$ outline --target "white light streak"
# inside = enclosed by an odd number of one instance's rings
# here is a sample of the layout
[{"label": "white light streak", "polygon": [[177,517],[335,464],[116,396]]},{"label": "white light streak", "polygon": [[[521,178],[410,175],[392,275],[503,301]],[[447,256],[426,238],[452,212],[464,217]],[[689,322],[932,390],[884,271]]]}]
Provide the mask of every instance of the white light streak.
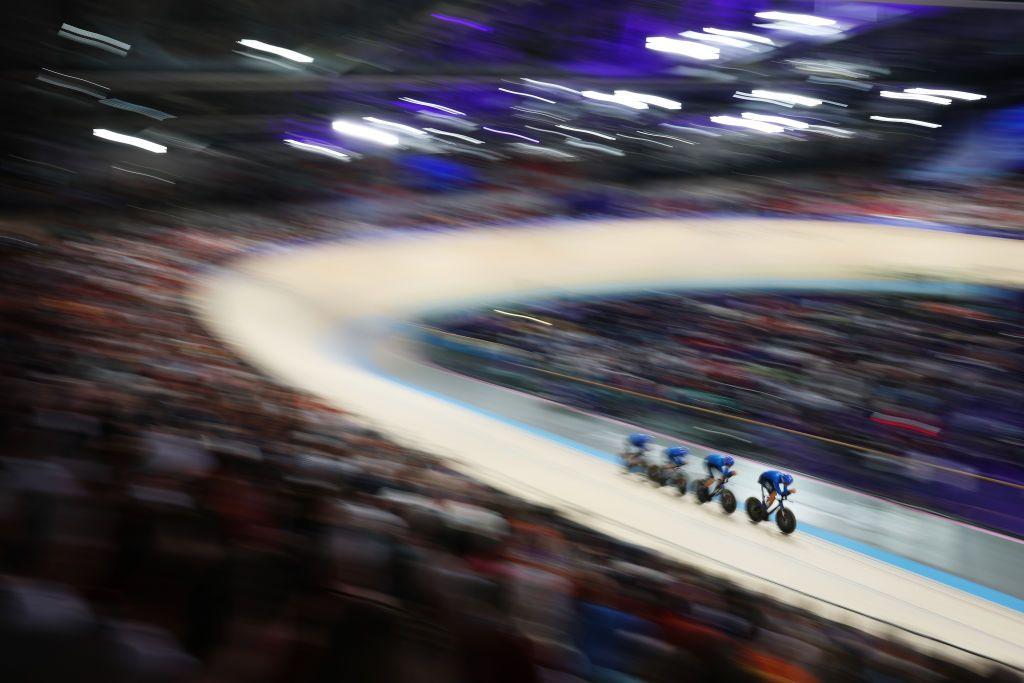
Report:
[{"label": "white light streak", "polygon": [[588,90],[581,92],[581,95],[589,99],[606,102],[610,102],[635,109],[644,110],[649,108],[647,104],[633,99],[624,98],[614,94],[604,93],[597,91]]},{"label": "white light streak", "polygon": [[791,93],[763,90],[753,90],[750,94],[755,97],[782,102],[811,107],[818,106],[824,102],[821,99],[813,98]]},{"label": "white light streak", "polygon": [[665,37],[647,37],[645,46],[647,49],[680,55],[704,61],[720,59],[720,50],[716,47],[699,42],[681,40]]},{"label": "white light streak", "polygon": [[669,144],[656,141],[641,137],[624,134],[620,134],[620,137],[625,138],[637,140],[643,142],[650,144],[661,146],[669,148],[673,148],[673,146]]},{"label": "white light streak", "polygon": [[816,26],[820,27],[837,25],[836,21],[832,19],[811,15],[791,13],[775,11],[765,11],[754,14],[758,18],[773,21],[786,22],[808,26]]},{"label": "white light streak", "polygon": [[339,133],[355,138],[391,147],[398,146],[400,142],[399,137],[389,132],[381,130],[377,128],[343,120],[337,120],[332,122],[332,129]]},{"label": "white light streak", "polygon": [[498,90],[506,93],[529,98],[545,102],[547,103],[556,104],[556,102],[552,100],[542,97],[528,93],[513,90],[501,87],[503,88],[498,88]]},{"label": "white light streak", "polygon": [[565,121],[569,120],[568,117],[559,116],[543,111],[520,106],[513,106],[511,109],[530,113],[550,118],[561,121]]},{"label": "white light streak", "polygon": [[411,126],[385,120],[370,116],[365,116],[363,120],[375,125],[399,130],[408,134],[421,137],[428,135],[423,131]]},{"label": "white light streak", "polygon": [[456,138],[474,144],[485,144],[484,141],[468,136],[433,128],[424,128],[423,130],[434,134]]},{"label": "white light streak", "polygon": [[540,87],[552,88],[561,90],[576,94],[579,94],[580,91],[574,89],[563,85],[526,78],[521,78],[522,81],[529,84]]},{"label": "white light streak", "polygon": [[709,119],[717,124],[751,129],[766,133],[781,133],[785,131],[785,127],[765,122],[752,120],[731,116],[713,116]]},{"label": "white light streak", "polygon": [[559,124],[555,127],[591,135],[608,140],[615,140],[615,137],[595,130],[578,128],[562,124]]},{"label": "white light streak", "polygon": [[646,131],[637,130],[638,134],[669,139],[686,144],[695,145],[696,143],[692,141],[687,140],[673,136],[661,134],[653,133]]},{"label": "white light streak", "polygon": [[747,41],[759,43],[771,46],[776,45],[770,38],[750,33],[730,30],[726,30],[712,27],[706,27],[702,29],[706,33],[715,35],[732,37]]},{"label": "white light streak", "polygon": [[733,37],[689,31],[685,31],[678,34],[682,37],[703,42],[713,43],[741,48],[747,48],[752,44],[748,41]]},{"label": "white light streak", "polygon": [[658,96],[641,93],[625,90],[617,90],[613,93],[618,97],[643,103],[671,110],[678,110],[682,108],[682,104],[676,101]]},{"label": "white light streak", "polygon": [[105,129],[94,129],[93,134],[98,137],[108,140],[138,147],[154,153],[167,153],[167,147],[144,139],[119,133]]},{"label": "white light streak", "polygon": [[900,118],[873,115],[869,117],[872,120],[899,123],[904,123],[929,128],[940,128],[941,124],[912,119]]},{"label": "white light streak", "polygon": [[312,63],[314,58],[289,49],[264,43],[261,41],[250,39],[238,40],[238,44],[257,50],[267,52],[296,62],[305,63]]},{"label": "white light streak", "polygon": [[535,317],[506,311],[499,309],[493,309],[494,312],[502,315],[525,319],[542,324],[551,327],[552,323]]},{"label": "white light streak", "polygon": [[784,117],[747,112],[742,112],[741,117],[745,119],[764,122],[783,126],[787,128],[802,129],[807,129],[810,124],[797,120]]},{"label": "white light streak", "polygon": [[483,129],[493,133],[514,137],[522,139],[538,144],[540,143],[540,141],[521,134],[511,132],[499,129],[496,129],[484,126]]},{"label": "white light streak", "polygon": [[424,106],[455,115],[464,117],[465,113],[445,106],[408,97],[401,97],[400,100],[414,104]]},{"label": "white light streak", "polygon": [[986,95],[962,91],[922,88],[906,88],[905,92],[914,94],[929,95],[963,100],[974,101],[987,98]]},{"label": "white light streak", "polygon": [[951,104],[952,100],[948,98],[931,95],[906,92],[885,91],[884,90],[879,93],[881,97],[892,99],[911,100],[927,102],[936,104],[947,105]]},{"label": "white light streak", "polygon": [[779,22],[774,23],[762,24],[755,24],[755,26],[772,30],[776,30],[812,36],[827,36],[836,35],[842,33],[841,29],[834,27],[806,26],[798,24]]},{"label": "white light streak", "polygon": [[549,129],[528,125],[524,126],[528,129],[554,134],[560,135],[568,139],[574,139],[578,140],[579,138],[571,135],[567,133],[560,131]]},{"label": "white light streak", "polygon": [[576,159],[576,156],[563,151],[547,147],[533,145],[525,143],[511,143],[511,145],[517,148],[520,152],[540,156],[544,156],[564,160],[569,160]]},{"label": "white light streak", "polygon": [[154,179],[163,182],[170,184],[176,184],[175,181],[170,180],[154,175],[144,173],[124,168],[118,166],[112,165],[111,168],[131,174],[139,175]]},{"label": "white light streak", "polygon": [[285,139],[284,143],[295,148],[343,161],[347,161],[351,160],[352,156],[330,147],[291,139]]},{"label": "white light streak", "polygon": [[625,156],[625,153],[616,148],[596,143],[591,143],[582,141],[570,140],[566,142],[566,144],[574,147],[593,150],[616,156]]}]

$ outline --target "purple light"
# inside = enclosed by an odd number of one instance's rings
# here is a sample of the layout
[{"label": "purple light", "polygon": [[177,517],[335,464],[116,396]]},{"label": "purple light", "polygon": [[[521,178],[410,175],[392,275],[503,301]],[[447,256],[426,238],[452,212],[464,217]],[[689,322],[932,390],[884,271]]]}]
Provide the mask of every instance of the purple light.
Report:
[{"label": "purple light", "polygon": [[486,126],[482,129],[498,134],[510,136],[526,140],[535,143],[539,144],[540,141],[523,135],[511,132],[498,129],[491,128]]},{"label": "purple light", "polygon": [[431,16],[441,21],[460,25],[480,31],[487,32],[491,32],[493,29],[487,26],[465,19],[444,14],[436,13],[432,13]]}]

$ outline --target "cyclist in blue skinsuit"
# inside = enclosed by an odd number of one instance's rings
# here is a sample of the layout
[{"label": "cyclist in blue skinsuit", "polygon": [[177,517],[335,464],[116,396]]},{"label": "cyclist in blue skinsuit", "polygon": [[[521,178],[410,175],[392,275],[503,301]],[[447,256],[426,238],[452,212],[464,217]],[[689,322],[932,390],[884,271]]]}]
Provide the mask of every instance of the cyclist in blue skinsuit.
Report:
[{"label": "cyclist in blue skinsuit", "polygon": [[685,459],[689,452],[685,447],[676,445],[669,447],[664,450],[664,454],[669,463],[676,468],[682,467],[685,463]]},{"label": "cyclist in blue skinsuit", "polygon": [[626,445],[622,455],[625,466],[627,470],[642,464],[645,457],[653,441],[652,437],[646,434],[640,433],[634,433],[627,438]]},{"label": "cyclist in blue skinsuit", "polygon": [[769,495],[767,501],[767,507],[770,508],[778,494],[784,498],[790,494],[796,492],[796,488],[789,488],[793,481],[793,477],[789,474],[774,470],[769,470],[761,474],[758,481],[761,486]]},{"label": "cyclist in blue skinsuit", "polygon": [[705,466],[708,473],[708,477],[704,482],[705,488],[710,487],[716,478],[716,471],[718,475],[718,479],[723,481],[735,473],[730,469],[734,464],[734,460],[731,456],[714,453],[710,453],[705,459]]}]

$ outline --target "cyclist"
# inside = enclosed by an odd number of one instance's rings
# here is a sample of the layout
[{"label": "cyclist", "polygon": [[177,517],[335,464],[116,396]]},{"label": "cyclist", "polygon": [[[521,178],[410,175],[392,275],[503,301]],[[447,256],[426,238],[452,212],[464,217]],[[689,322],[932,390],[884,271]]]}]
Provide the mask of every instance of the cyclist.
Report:
[{"label": "cyclist", "polygon": [[669,464],[678,469],[684,465],[686,457],[689,452],[687,448],[677,445],[676,445],[665,448],[664,455]]},{"label": "cyclist", "polygon": [[624,450],[621,456],[627,471],[637,466],[643,465],[653,440],[652,436],[642,433],[634,433],[627,438]]},{"label": "cyclist", "polygon": [[712,453],[705,457],[705,466],[708,473],[708,477],[704,482],[704,487],[708,489],[716,479],[716,471],[718,481],[724,481],[736,473],[731,469],[734,464],[734,460],[732,456]]},{"label": "cyclist", "polygon": [[793,478],[790,474],[781,472],[777,470],[768,470],[761,474],[758,480],[764,492],[768,492],[767,505],[769,509],[774,502],[777,494],[785,498],[790,494],[796,492],[796,488],[789,488],[793,482]]}]

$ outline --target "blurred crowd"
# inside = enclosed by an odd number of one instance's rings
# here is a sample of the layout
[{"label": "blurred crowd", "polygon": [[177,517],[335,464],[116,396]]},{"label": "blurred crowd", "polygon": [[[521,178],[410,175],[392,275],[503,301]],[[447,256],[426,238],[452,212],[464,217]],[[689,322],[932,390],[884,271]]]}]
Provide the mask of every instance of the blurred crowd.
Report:
[{"label": "blurred crowd", "polygon": [[[5,681],[559,681],[737,681],[1018,680],[1007,672],[982,673],[816,616],[809,596],[777,602],[688,567],[594,533],[554,513],[480,485],[435,457],[398,445],[353,416],[277,384],[238,358],[201,327],[188,305],[187,288],[195,274],[256,246],[332,236],[354,238],[375,230],[368,215],[339,222],[328,206],[222,216],[201,211],[112,219],[100,228],[74,217],[52,220],[3,243],[0,329],[4,450],[0,462],[0,654]],[[428,221],[453,225],[522,218],[542,209],[512,201],[506,214],[485,205]],[[995,393],[1007,385],[985,373]]]},{"label": "blurred crowd", "polygon": [[[920,488],[916,502],[932,503],[949,512],[997,525],[1015,523],[1019,491],[995,484],[981,493],[972,474],[1024,483],[1020,446],[1024,441],[1024,412],[1014,397],[1020,394],[1022,317],[1020,297],[992,291],[992,298],[968,300],[888,294],[809,295],[805,294],[661,295],[626,300],[565,302],[522,310],[547,324],[485,312],[451,323],[451,331],[528,352],[522,362],[563,374],[546,376],[543,391],[612,414],[634,395],[597,392],[570,377],[672,400],[699,411],[677,410],[677,421],[706,422],[708,410],[782,428],[774,437],[737,420],[723,420],[760,443],[780,443],[769,454],[805,471],[834,475],[861,488],[866,464],[826,441],[792,438],[792,430],[904,458],[909,466],[926,470],[924,477],[893,476]],[[928,481],[936,466],[969,474],[943,476],[944,482]],[[739,439],[725,446],[742,451],[747,446]],[[831,466],[845,460],[851,467]]]}]

